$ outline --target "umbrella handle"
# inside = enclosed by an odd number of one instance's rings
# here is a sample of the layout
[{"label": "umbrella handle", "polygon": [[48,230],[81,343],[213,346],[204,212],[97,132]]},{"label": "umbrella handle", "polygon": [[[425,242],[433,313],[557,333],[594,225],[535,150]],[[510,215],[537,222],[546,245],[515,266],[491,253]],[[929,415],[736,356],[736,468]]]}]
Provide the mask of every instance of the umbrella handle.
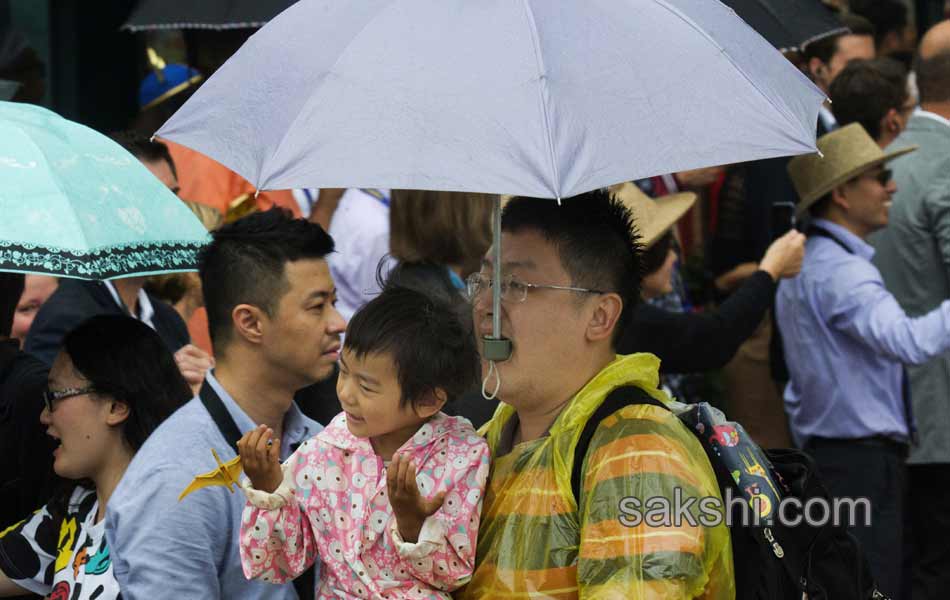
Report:
[{"label": "umbrella handle", "polygon": [[493,269],[492,304],[493,315],[492,322],[492,335],[483,337],[484,359],[491,361],[505,361],[510,358],[512,351],[512,345],[511,341],[501,336],[501,313],[500,309],[501,301],[500,281],[502,276],[501,253],[501,197],[498,195],[493,213]]}]

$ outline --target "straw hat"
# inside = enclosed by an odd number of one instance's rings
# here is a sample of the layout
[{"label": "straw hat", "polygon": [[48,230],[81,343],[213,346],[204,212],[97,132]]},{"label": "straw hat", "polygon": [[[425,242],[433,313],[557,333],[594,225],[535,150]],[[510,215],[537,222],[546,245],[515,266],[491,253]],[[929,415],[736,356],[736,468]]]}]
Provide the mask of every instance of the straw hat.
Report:
[{"label": "straw hat", "polygon": [[917,149],[917,145],[885,153],[859,123],[853,123],[825,135],[816,141],[819,153],[798,156],[792,159],[787,167],[800,200],[795,214],[799,216],[818,200],[839,186],[867,171]]},{"label": "straw hat", "polygon": [[695,193],[679,193],[652,199],[643,192],[634,184],[629,182],[609,187],[609,192],[632,211],[641,246],[645,249],[650,247],[666,233],[694,204],[697,198]]}]

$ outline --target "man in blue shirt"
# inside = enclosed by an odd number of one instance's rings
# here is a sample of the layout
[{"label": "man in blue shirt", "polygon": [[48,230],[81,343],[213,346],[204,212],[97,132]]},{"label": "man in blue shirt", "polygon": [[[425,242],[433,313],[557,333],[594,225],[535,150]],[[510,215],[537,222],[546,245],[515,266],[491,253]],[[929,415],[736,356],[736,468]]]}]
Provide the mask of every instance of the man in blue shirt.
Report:
[{"label": "man in blue shirt", "polygon": [[866,240],[871,233],[887,226],[891,195],[897,191],[885,163],[916,148],[904,148],[885,154],[861,126],[855,122],[820,138],[817,146],[824,156],[816,154],[797,157],[789,163],[789,172],[800,198],[799,214],[808,211],[812,218],[801,275],[780,283],[775,308],[791,379],[784,395],[793,436],[814,458],[833,497],[869,498],[871,526],[852,529],[864,548],[882,590],[896,599],[900,591],[903,504],[906,453],[913,437],[914,425],[904,379],[904,364],[919,364],[950,349],[950,300],[924,316],[909,318],[883,284],[882,276],[871,261],[874,251]]},{"label": "man in blue shirt", "polygon": [[225,462],[237,455],[234,446],[240,435],[262,423],[274,430],[284,459],[322,427],[302,414],[293,402],[294,391],[330,376],[337,360],[345,322],[335,308],[335,289],[325,257],[334,250],[332,238],[320,227],[275,209],[246,217],[213,233],[213,240],[201,256],[200,272],[216,361],[199,395],[166,420],[140,448],[107,506],[106,530],[115,572],[125,599],[298,598],[293,584],[278,586],[245,579],[242,572],[238,537],[245,498],[218,486],[198,490],[178,502],[178,497],[195,475],[215,469],[212,447]]}]

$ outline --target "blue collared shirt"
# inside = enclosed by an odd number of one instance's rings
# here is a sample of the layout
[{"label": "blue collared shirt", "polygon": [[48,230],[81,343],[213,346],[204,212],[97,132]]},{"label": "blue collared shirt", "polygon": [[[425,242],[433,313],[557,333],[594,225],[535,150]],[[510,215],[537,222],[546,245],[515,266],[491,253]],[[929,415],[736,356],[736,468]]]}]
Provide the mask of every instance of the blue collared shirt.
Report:
[{"label": "blue collared shirt", "polygon": [[[113,556],[113,567],[124,599],[166,599],[296,599],[297,595],[292,584],[278,586],[258,581],[248,581],[243,575],[239,551],[239,533],[245,497],[239,488],[230,493],[222,486],[198,489],[179,503],[178,496],[196,475],[214,470],[217,466],[209,449],[214,448],[224,462],[237,455],[220,432],[199,398],[195,397],[161,424],[136,454],[108,504],[106,519],[106,534]],[[293,402],[285,417],[280,459],[285,460],[298,445],[322,430],[322,426],[306,417]],[[223,388],[209,370],[207,380],[219,396],[241,432],[252,430],[256,425]]]},{"label": "blue collared shirt", "polygon": [[801,274],[779,284],[775,308],[790,376],[784,396],[793,436],[802,445],[811,437],[850,438],[885,436],[907,442],[909,434],[902,391],[902,364],[918,364],[950,349],[950,301],[945,301],[932,312],[917,318],[909,318],[894,298],[884,287],[880,273],[870,260],[875,252],[870,245],[844,228],[826,220],[816,218],[814,225],[825,230],[846,246],[848,250],[827,237],[809,236]]}]

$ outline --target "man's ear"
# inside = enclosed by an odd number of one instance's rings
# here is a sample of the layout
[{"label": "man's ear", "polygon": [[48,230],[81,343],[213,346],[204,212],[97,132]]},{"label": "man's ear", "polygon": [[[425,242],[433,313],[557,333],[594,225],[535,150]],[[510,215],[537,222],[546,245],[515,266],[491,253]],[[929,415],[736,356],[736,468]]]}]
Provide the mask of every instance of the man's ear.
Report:
[{"label": "man's ear", "polygon": [[837,205],[842,210],[847,210],[851,207],[848,198],[848,188],[846,183],[837,187],[832,190],[832,204]]},{"label": "man's ear", "polygon": [[604,339],[610,339],[613,335],[623,309],[623,301],[618,293],[607,293],[599,296],[587,328],[587,336],[590,341],[598,341]]},{"label": "man's ear", "polygon": [[434,415],[440,411],[447,401],[447,394],[443,388],[435,388],[424,392],[421,397],[412,402],[412,406],[416,415],[421,418],[426,419]]},{"label": "man's ear", "polygon": [[828,67],[818,57],[812,57],[809,61],[807,65],[808,70],[811,77],[814,81],[818,81],[822,79]]},{"label": "man's ear", "polygon": [[110,409],[106,419],[107,425],[114,426],[119,425],[127,420],[131,412],[130,408],[125,402],[113,401],[110,404]]},{"label": "man's ear", "polygon": [[895,134],[899,134],[904,128],[900,114],[896,108],[890,108],[881,120],[881,130]]},{"label": "man's ear", "polygon": [[253,344],[259,344],[262,338],[264,326],[267,319],[266,314],[257,306],[246,304],[238,304],[232,311],[232,321],[236,334]]}]

